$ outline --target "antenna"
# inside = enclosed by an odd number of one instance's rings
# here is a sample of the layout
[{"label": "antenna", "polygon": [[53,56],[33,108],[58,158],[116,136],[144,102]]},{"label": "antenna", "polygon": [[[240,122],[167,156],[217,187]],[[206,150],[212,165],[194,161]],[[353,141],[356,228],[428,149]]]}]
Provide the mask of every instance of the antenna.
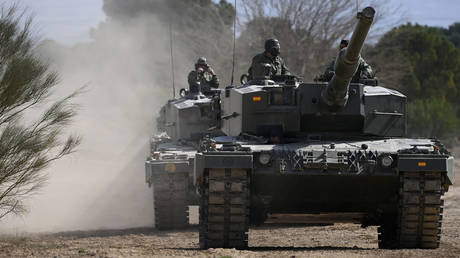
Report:
[{"label": "antenna", "polygon": [[174,64],[173,45],[173,35],[172,24],[173,20],[172,17],[172,13],[170,16],[169,32],[170,40],[170,52],[171,70],[172,82],[173,98],[175,98],[175,81],[174,68]]},{"label": "antenna", "polygon": [[234,23],[233,41],[233,52],[232,69],[231,84],[233,87],[234,83],[234,77],[235,67],[235,63],[236,55],[235,57],[236,49],[236,27],[237,9],[237,0],[235,0],[234,3],[235,10]]},{"label": "antenna", "polygon": [[356,0],[356,13],[360,12],[359,11],[359,5],[358,1],[360,0]]}]

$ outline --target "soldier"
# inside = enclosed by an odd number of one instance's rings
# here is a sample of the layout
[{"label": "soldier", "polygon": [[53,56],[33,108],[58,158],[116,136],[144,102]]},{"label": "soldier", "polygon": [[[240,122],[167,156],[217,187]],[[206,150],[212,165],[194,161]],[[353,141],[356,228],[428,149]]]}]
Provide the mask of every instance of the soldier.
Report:
[{"label": "soldier", "polygon": [[278,39],[269,39],[265,41],[265,51],[262,53],[255,56],[252,60],[251,66],[248,71],[248,78],[249,80],[257,78],[266,77],[270,77],[276,75],[289,75],[290,73],[283,60],[279,55],[280,53],[280,45]]},{"label": "soldier", "polygon": [[[375,77],[375,76],[370,65],[366,63],[364,59],[360,56],[359,64],[356,72],[352,79],[352,82],[358,82],[362,78],[366,78],[370,79]],[[330,81],[335,73],[334,69],[335,63],[335,58],[327,67],[325,72],[316,79],[319,81]],[[341,40],[339,47],[339,52],[343,49],[348,46],[349,42],[348,40]]]},{"label": "soldier", "polygon": [[211,88],[215,89],[219,87],[219,80],[213,69],[209,66],[205,57],[200,57],[197,61],[195,65],[195,70],[191,71],[188,76],[188,81],[191,93],[198,93],[200,90],[203,94],[207,95],[211,93]]},{"label": "soldier", "polygon": [[370,66],[361,56],[359,60],[359,65],[355,74],[353,77],[351,82],[359,82],[360,79],[373,79],[375,78],[375,74]]}]

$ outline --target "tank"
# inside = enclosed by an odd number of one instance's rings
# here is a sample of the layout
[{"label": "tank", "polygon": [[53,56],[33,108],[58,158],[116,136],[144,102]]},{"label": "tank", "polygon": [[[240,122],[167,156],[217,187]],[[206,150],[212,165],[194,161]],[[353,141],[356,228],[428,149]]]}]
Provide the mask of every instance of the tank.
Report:
[{"label": "tank", "polygon": [[220,90],[212,90],[209,95],[204,95],[199,92],[188,92],[181,89],[182,97],[170,100],[161,108],[157,122],[157,134],[151,138],[151,151],[145,162],[146,182],[152,188],[155,217],[155,228],[162,230],[183,228],[189,226],[188,211],[190,205],[199,205],[198,196],[192,184],[193,171],[195,154],[199,148],[200,141],[205,135],[216,136],[220,134],[217,125],[220,112],[219,100]]},{"label": "tank", "polygon": [[375,10],[370,6],[358,14],[358,20],[348,47],[338,54],[335,69],[335,75],[329,83],[302,83],[291,77],[252,81],[238,87],[229,87],[221,94],[221,129],[225,136],[202,139],[201,144],[204,148],[195,154],[193,182],[200,195],[200,225],[199,240],[201,248],[247,248],[249,226],[254,225],[357,223],[363,226],[378,226],[378,238],[379,248],[438,248],[440,243],[443,205],[442,196],[454,182],[453,157],[438,140],[406,138],[407,128],[406,96],[396,91],[379,86],[377,82],[362,81],[358,83],[350,83],[358,64],[361,49],[373,21]]}]

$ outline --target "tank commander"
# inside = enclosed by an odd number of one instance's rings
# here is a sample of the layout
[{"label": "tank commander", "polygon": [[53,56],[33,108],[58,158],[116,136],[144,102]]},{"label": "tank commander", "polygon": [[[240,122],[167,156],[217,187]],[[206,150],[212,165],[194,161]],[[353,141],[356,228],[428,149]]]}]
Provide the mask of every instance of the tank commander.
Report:
[{"label": "tank commander", "polygon": [[189,85],[190,93],[195,93],[201,92],[206,95],[211,94],[211,88],[217,89],[219,86],[219,80],[217,76],[214,71],[208,63],[205,57],[200,57],[197,61],[195,65],[195,70],[191,71],[188,76],[188,81]]},{"label": "tank commander", "polygon": [[283,60],[280,56],[280,45],[277,39],[267,39],[264,45],[265,51],[253,57],[251,66],[248,71],[248,79],[251,80],[256,78],[271,77],[275,75],[291,75]]},{"label": "tank commander", "polygon": [[[359,64],[356,72],[354,76],[353,77],[351,82],[359,82],[360,79],[371,79],[375,77],[375,75],[370,65],[366,63],[364,59],[360,56]],[[330,81],[335,73],[334,69],[335,63],[335,58],[327,67],[325,72],[315,80],[327,82]],[[343,39],[340,43],[339,48],[339,52],[348,46],[349,42],[348,40]]]}]

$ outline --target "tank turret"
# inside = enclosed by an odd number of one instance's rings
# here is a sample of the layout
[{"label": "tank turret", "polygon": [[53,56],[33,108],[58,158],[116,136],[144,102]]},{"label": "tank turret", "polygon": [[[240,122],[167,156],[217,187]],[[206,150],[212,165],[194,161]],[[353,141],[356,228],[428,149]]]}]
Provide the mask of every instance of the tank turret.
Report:
[{"label": "tank turret", "polygon": [[209,91],[213,94],[204,95],[200,92],[198,84],[198,92],[185,92],[183,97],[176,99],[170,100],[161,108],[157,123],[157,132],[164,132],[175,141],[180,140],[199,140],[203,135],[220,133],[215,129],[218,125],[220,110],[219,100],[220,90],[215,90]]},{"label": "tank turret", "polygon": [[358,67],[360,58],[360,52],[375,16],[375,11],[373,7],[368,7],[358,14],[359,21],[353,33],[349,46],[341,51],[340,52],[336,59],[335,66],[335,74],[321,94],[321,101],[328,106],[332,108],[337,108],[344,107],[348,100],[348,95],[350,82]]},{"label": "tank turret", "polygon": [[353,78],[361,61],[360,52],[373,21],[376,12],[372,7],[368,7],[358,14],[358,21],[353,33],[349,46],[340,52],[336,60],[335,69],[335,74],[330,82],[298,83],[290,83],[273,81],[269,84],[256,80],[238,87],[227,89],[221,97],[222,103],[222,130],[226,135],[235,136],[243,134],[262,136],[268,139],[282,135],[292,139],[300,135],[312,135],[341,134],[345,137],[349,135],[402,136],[406,135],[406,96],[396,91],[377,86],[368,86],[368,83],[354,82]]}]

